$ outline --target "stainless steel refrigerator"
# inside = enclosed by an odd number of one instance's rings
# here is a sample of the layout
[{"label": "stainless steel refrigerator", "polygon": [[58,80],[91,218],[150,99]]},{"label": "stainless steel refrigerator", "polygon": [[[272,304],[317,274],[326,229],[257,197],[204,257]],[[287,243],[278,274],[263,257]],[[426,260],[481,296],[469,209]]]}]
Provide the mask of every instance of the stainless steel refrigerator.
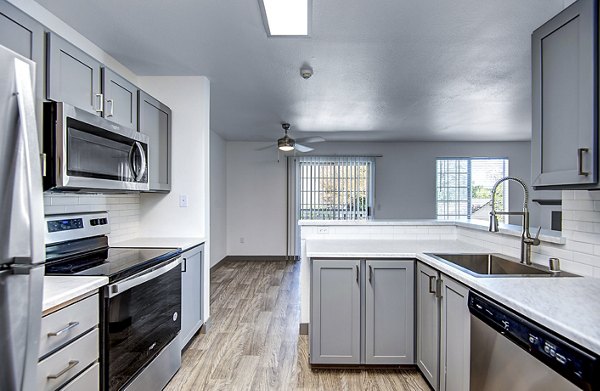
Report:
[{"label": "stainless steel refrigerator", "polygon": [[34,97],[35,64],[0,45],[0,333],[0,391],[20,390],[29,391],[35,388],[42,305],[45,248],[44,243],[42,182]]}]

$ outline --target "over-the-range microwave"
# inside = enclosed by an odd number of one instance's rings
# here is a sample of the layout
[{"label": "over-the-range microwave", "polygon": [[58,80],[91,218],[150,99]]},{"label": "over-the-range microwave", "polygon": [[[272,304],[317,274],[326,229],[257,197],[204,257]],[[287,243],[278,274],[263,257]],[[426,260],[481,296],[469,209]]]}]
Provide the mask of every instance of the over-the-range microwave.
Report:
[{"label": "over-the-range microwave", "polygon": [[44,136],[43,149],[46,156],[46,167],[44,179],[44,189],[75,191],[116,191],[120,192],[149,190],[148,160],[149,140],[147,135],[119,125],[96,115],[62,102],[44,102],[43,125]]}]

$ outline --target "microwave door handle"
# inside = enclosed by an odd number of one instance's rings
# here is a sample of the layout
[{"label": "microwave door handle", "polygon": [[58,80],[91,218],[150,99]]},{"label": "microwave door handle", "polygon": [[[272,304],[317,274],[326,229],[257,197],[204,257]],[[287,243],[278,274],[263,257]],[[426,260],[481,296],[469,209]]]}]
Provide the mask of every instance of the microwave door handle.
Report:
[{"label": "microwave door handle", "polygon": [[116,296],[132,288],[162,275],[168,272],[181,264],[181,257],[178,258],[167,264],[156,269],[142,272],[117,283],[108,286],[108,297],[111,298]]},{"label": "microwave door handle", "polygon": [[142,146],[139,142],[135,142],[134,146],[138,149],[140,156],[141,160],[141,164],[137,173],[136,180],[140,181],[146,172],[147,168],[147,161],[145,152]]},{"label": "microwave door handle", "polygon": [[137,175],[137,170],[134,157],[135,145],[134,143],[129,150],[128,159],[129,167],[133,176],[134,180],[136,179]]},{"label": "microwave door handle", "polygon": [[16,97],[19,116],[19,123],[17,131],[16,157],[14,164],[12,188],[6,189],[13,200],[12,211],[10,215],[9,227],[12,238],[1,251],[2,259],[14,259],[18,262],[33,263],[43,262],[44,258],[43,249],[44,237],[42,221],[44,221],[41,178],[41,169],[35,113],[33,89],[30,65],[16,58],[14,64],[16,92],[14,96]]}]

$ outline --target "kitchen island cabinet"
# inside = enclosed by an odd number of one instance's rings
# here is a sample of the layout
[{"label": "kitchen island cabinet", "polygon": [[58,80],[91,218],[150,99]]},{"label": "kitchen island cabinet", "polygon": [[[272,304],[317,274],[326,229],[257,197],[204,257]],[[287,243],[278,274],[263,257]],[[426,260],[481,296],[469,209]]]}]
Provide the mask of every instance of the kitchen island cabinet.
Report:
[{"label": "kitchen island cabinet", "polygon": [[314,259],[312,262],[310,344],[311,349],[310,364],[389,365],[414,364],[414,260],[360,259]]},{"label": "kitchen island cabinet", "polygon": [[453,390],[469,390],[470,358],[470,315],[467,302],[469,289],[450,277],[427,265],[417,262],[417,364],[426,379],[434,390],[448,391]]}]

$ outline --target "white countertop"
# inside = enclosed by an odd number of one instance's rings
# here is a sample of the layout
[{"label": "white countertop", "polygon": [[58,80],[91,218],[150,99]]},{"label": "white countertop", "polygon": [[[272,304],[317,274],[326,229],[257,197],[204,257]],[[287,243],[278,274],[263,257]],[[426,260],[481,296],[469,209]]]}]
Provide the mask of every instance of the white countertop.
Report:
[{"label": "white countertop", "polygon": [[425,254],[427,252],[488,252],[484,249],[461,241],[418,241],[344,240],[306,240],[306,254],[308,258],[332,257],[412,258],[416,258],[481,293],[505,305],[573,341],[600,355],[600,279],[584,277],[502,277],[480,278],[473,276]]},{"label": "white countertop", "polygon": [[[301,220],[297,223],[302,226],[454,226],[483,231],[488,231],[488,222],[481,220],[462,219],[456,220],[422,219],[406,220],[397,220],[374,219],[370,220]],[[541,241],[559,244],[566,244],[566,239],[560,236],[560,232],[542,229],[539,238]],[[518,225],[508,224],[499,224],[499,234],[521,237],[522,227]],[[531,235],[535,235],[537,231],[537,227],[530,227]]]},{"label": "white countertop", "polygon": [[109,283],[108,277],[84,276],[44,276],[43,302],[42,311],[45,311],[56,306],[63,304],[75,298],[91,292]]},{"label": "white countertop", "polygon": [[205,242],[205,239],[200,237],[140,237],[136,238],[114,243],[110,243],[110,247],[135,247],[158,248],[179,248],[183,251],[199,245]]}]

